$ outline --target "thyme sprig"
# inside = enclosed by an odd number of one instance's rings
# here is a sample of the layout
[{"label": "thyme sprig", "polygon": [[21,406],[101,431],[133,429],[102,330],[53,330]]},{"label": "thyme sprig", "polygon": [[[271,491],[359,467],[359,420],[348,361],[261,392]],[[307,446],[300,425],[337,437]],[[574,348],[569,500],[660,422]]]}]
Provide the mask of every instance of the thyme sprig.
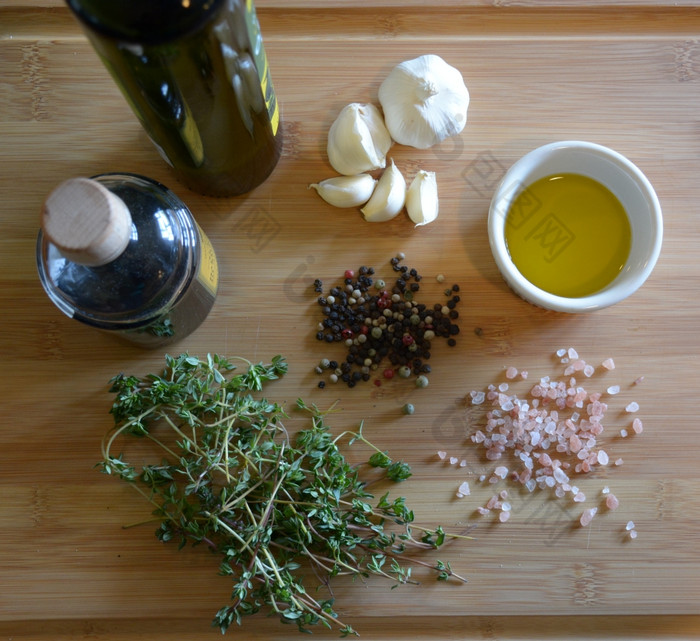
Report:
[{"label": "thyme sprig", "polygon": [[[278,355],[267,364],[234,359],[245,367],[239,374],[233,360],[210,354],[203,360],[185,353],[177,357],[167,356],[163,373],[142,377],[119,375],[111,379],[111,391],[117,396],[111,409],[116,424],[103,440],[101,470],[131,484],[153,507],[153,514],[159,525],[155,534],[162,541],[177,541],[179,546],[204,544],[220,556],[219,573],[232,577],[231,601],[216,613],[213,623],[224,633],[232,623],[241,624],[243,617],[265,610],[306,632],[311,625],[338,626],[342,637],[357,633],[339,618],[332,599],[315,598],[307,588],[302,569],[312,568],[318,587],[327,586],[332,577],[344,575],[365,579],[375,574],[391,581],[393,586],[416,582],[411,573],[412,566],[420,565],[434,569],[438,580],[463,579],[442,561],[431,562],[410,556],[413,551],[438,549],[448,537],[442,527],[426,529],[414,524],[414,514],[402,497],[390,498],[388,491],[376,500],[362,476],[402,481],[411,475],[409,466],[373,445],[363,434],[363,427],[333,437],[325,420],[328,413],[299,399],[295,407],[308,415],[311,425],[291,437],[282,423],[288,416],[280,405],[252,394],[287,372],[287,363]],[[153,462],[136,466],[115,450],[124,435],[148,440],[154,447]],[[349,446],[359,441],[374,452],[366,463],[352,466],[339,447],[346,440]]]}]

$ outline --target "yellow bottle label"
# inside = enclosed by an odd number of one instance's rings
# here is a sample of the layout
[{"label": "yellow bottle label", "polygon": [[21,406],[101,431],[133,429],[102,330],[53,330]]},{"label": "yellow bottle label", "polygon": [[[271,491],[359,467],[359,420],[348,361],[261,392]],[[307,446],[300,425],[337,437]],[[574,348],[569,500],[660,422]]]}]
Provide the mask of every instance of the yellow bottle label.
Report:
[{"label": "yellow bottle label", "polygon": [[250,39],[253,49],[253,56],[258,70],[260,70],[260,83],[266,106],[271,123],[273,135],[277,135],[280,120],[279,111],[279,107],[271,78],[265,50],[263,45],[261,32],[254,5],[253,0],[246,0],[246,22]]},{"label": "yellow bottle label", "polygon": [[219,275],[218,261],[213,247],[209,239],[202,229],[197,224],[200,242],[200,261],[198,271],[196,277],[210,292],[215,297],[218,291]]}]

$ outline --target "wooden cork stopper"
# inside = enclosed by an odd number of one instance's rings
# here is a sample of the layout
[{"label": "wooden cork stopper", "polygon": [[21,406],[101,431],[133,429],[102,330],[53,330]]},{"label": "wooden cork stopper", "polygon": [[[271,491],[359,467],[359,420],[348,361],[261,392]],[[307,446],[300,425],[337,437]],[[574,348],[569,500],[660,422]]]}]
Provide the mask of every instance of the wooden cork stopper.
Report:
[{"label": "wooden cork stopper", "polygon": [[128,244],[131,233],[132,222],[130,212],[123,201],[97,181],[87,178],[74,178],[64,182],[54,189],[48,197],[44,205],[42,215],[42,228],[45,235],[60,251],[62,255],[70,261],[89,266],[103,265],[117,258],[124,250]]}]

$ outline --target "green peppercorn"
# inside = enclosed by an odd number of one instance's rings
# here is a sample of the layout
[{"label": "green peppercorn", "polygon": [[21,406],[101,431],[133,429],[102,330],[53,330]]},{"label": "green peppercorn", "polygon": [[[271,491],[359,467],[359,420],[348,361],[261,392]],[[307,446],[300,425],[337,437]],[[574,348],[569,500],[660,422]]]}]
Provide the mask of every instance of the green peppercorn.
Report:
[{"label": "green peppercorn", "polygon": [[424,375],[421,375],[416,378],[416,386],[420,388],[424,388],[428,386],[429,382],[428,378]]},{"label": "green peppercorn", "polygon": [[411,415],[415,413],[415,409],[414,405],[410,403],[406,403],[402,408],[402,412],[407,415]]}]

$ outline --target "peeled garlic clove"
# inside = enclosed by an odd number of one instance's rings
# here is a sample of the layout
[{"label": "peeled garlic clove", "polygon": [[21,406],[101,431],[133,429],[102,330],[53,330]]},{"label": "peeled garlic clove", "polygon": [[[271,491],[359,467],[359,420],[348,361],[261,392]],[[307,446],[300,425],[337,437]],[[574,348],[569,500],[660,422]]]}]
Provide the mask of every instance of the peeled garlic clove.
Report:
[{"label": "peeled garlic clove", "polygon": [[338,173],[350,176],[386,167],[386,155],[392,143],[391,138],[378,108],[371,104],[352,103],[343,108],[329,130],[327,145],[327,152],[330,164]]},{"label": "peeled garlic clove", "polygon": [[434,172],[419,170],[408,189],[406,196],[406,208],[410,219],[418,226],[427,224],[435,220],[438,215],[439,205],[437,184]]},{"label": "peeled garlic clove", "polygon": [[309,185],[309,188],[316,189],[321,198],[333,206],[343,208],[354,207],[358,207],[366,203],[370,198],[375,188],[377,182],[370,174],[362,174],[354,176],[342,176],[331,178]]},{"label": "peeled garlic clove", "polygon": [[467,110],[469,103],[469,93],[460,72],[436,55],[426,55],[400,63],[394,68],[380,86],[378,95],[384,114],[385,124],[393,139],[398,143],[424,149],[462,131],[467,121]]},{"label": "peeled garlic clove", "polygon": [[404,207],[406,200],[406,182],[403,176],[392,160],[390,164],[379,179],[371,198],[361,210],[367,222],[383,222],[394,218]]}]

